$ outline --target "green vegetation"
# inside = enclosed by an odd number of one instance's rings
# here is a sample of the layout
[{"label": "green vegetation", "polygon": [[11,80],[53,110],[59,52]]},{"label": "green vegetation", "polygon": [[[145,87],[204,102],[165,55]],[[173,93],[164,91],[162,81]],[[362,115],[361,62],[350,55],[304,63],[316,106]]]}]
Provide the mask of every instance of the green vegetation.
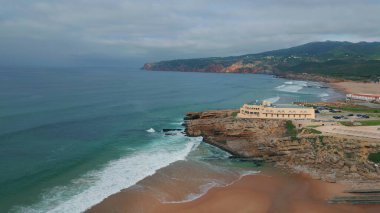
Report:
[{"label": "green vegetation", "polygon": [[345,157],[350,159],[354,158],[355,154],[351,152],[347,152],[346,154],[345,152]]},{"label": "green vegetation", "polygon": [[[355,123],[359,124],[357,125],[368,126],[377,126],[379,125],[380,127],[380,120],[362,120],[360,121],[355,121]],[[345,126],[353,126],[354,124],[353,122],[347,121],[341,121],[343,122],[338,122],[341,124]]]},{"label": "green vegetation", "polygon": [[303,131],[306,133],[311,134],[321,134],[323,133],[318,130],[311,128],[307,128]]},{"label": "green vegetation", "polygon": [[182,59],[153,63],[143,67],[152,70],[189,71],[214,72],[222,72],[228,67],[239,62],[242,66],[235,68],[234,72],[257,73],[270,71],[274,74],[281,76],[292,73],[299,74],[307,73],[315,75],[355,80],[378,81],[380,74],[380,42],[362,42],[356,43],[327,41],[325,42],[314,42],[290,48],[271,51],[255,54],[251,54],[238,56],[189,59]]},{"label": "green vegetation", "polygon": [[353,126],[353,122],[347,121],[341,121],[343,122],[338,122],[341,124],[345,126]]},{"label": "green vegetation", "polygon": [[370,117],[379,117],[380,119],[380,113],[372,113],[368,114]]},{"label": "green vegetation", "polygon": [[380,113],[380,109],[367,107],[366,106],[354,105],[350,105],[339,107],[335,106],[331,106],[327,105],[326,107],[332,108],[334,109],[338,109],[350,112],[363,113]]},{"label": "green vegetation", "polygon": [[235,119],[237,117],[238,113],[239,112],[234,112],[231,114]]},{"label": "green vegetation", "polygon": [[368,156],[368,160],[373,162],[376,163],[380,163],[380,152],[376,152],[378,153],[370,153]]},{"label": "green vegetation", "polygon": [[293,121],[287,120],[285,126],[287,130],[287,135],[292,137],[293,138],[297,136],[297,130],[296,128],[292,122]]},{"label": "green vegetation", "polygon": [[[380,108],[373,108],[365,106],[360,105],[350,104],[347,103],[347,104],[341,106],[331,105],[323,105],[321,106],[334,109],[338,109],[344,111],[356,113],[371,113],[368,115],[376,117],[380,117]],[[319,105],[311,104],[307,104],[304,106],[311,107],[315,107]]]},{"label": "green vegetation", "polygon": [[364,126],[375,126],[380,125],[380,120],[366,120],[364,121],[360,121],[360,123]]}]

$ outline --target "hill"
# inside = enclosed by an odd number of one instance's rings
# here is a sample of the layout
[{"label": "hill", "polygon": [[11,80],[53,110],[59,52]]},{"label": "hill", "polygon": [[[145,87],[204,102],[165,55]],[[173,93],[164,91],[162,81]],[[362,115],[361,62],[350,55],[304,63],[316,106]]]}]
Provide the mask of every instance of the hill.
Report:
[{"label": "hill", "polygon": [[270,51],[254,54],[250,54],[238,56],[201,58],[193,59],[182,59],[156,62],[154,63],[148,63],[144,65],[143,69],[147,70],[166,71],[205,72],[251,73],[259,73],[272,74],[284,77],[302,78],[307,79],[309,78],[318,80],[339,79],[364,80],[372,80],[377,79],[380,75],[380,42],[362,42],[356,43],[332,41],[326,41],[324,42],[314,42],[290,48]]}]

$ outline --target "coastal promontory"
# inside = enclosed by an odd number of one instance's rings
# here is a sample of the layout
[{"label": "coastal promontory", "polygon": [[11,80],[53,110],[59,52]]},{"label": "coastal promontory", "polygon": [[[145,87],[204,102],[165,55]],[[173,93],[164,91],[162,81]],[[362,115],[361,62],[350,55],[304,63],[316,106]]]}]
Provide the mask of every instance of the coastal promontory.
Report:
[{"label": "coastal promontory", "polygon": [[185,118],[186,134],[189,136],[203,136],[205,142],[211,144],[229,152],[234,156],[257,161],[262,161],[272,164],[276,167],[282,168],[292,172],[299,172],[306,173],[314,178],[324,180],[330,182],[337,182],[346,183],[352,186],[357,186],[365,187],[369,184],[376,184],[380,177],[380,169],[377,164],[368,160],[369,154],[380,152],[380,143],[377,139],[353,137],[341,135],[325,134],[313,129],[303,128],[296,130],[291,120],[261,119],[246,119],[237,117],[238,110],[213,110],[215,111],[195,112],[188,113]]}]

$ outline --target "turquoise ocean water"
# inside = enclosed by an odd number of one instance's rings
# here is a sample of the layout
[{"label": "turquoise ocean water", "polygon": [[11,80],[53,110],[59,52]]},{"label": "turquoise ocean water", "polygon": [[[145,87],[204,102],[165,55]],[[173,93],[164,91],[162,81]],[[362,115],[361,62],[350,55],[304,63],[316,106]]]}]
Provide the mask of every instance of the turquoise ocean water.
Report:
[{"label": "turquoise ocean water", "polygon": [[189,111],[200,111],[212,109],[237,108],[246,102],[266,99],[280,103],[295,101],[325,100],[340,97],[331,89],[321,88],[319,83],[279,79],[269,75],[227,74],[168,72],[143,71],[136,68],[66,68],[22,69],[0,69],[0,212],[80,212],[99,202],[108,196],[134,184],[145,177],[153,174],[159,169],[179,160],[184,160],[197,146],[201,139],[182,136],[168,137],[159,132],[164,128],[179,128],[185,113]]}]

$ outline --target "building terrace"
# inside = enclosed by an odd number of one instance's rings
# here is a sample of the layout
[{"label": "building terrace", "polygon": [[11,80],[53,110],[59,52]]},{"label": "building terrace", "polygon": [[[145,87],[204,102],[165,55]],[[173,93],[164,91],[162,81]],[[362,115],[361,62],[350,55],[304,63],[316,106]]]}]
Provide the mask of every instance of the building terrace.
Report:
[{"label": "building terrace", "polygon": [[278,105],[274,105],[270,102],[264,101],[260,104],[245,104],[241,107],[239,112],[238,117],[243,118],[254,118],[277,119],[306,119],[308,120],[315,119],[315,111],[313,108],[309,108],[297,105],[289,104]]}]

